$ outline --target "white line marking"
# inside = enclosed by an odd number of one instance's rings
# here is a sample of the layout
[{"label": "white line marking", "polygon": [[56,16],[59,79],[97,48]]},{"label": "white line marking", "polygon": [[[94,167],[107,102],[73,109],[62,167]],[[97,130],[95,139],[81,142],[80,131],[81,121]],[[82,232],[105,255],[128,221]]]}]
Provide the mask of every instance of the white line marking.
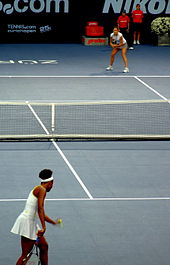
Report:
[{"label": "white line marking", "polygon": [[165,100],[169,100],[167,98],[162,95],[150,86],[139,78],[140,77],[135,76],[134,78],[140,82],[141,83],[148,88],[150,89],[148,90],[150,90],[160,97]]},{"label": "white line marking", "polygon": [[[107,197],[103,198],[70,198],[62,198],[50,199],[46,199],[46,201],[155,201],[170,200],[170,197],[135,197],[122,197],[116,198]],[[0,202],[18,202],[25,201],[28,199],[0,199]]]},{"label": "white line marking", "polygon": [[49,132],[48,131],[38,116],[30,104],[29,105],[27,100],[26,103],[27,103],[30,110],[33,114],[43,129],[48,136],[49,134]]},{"label": "white line marking", "polygon": [[[91,194],[90,193],[87,188],[82,181],[79,176],[74,169],[64,154],[56,143],[52,138],[51,141],[56,149],[59,153],[72,173],[75,177],[79,183],[80,185],[83,189],[90,199],[92,199],[93,198]],[[50,134],[47,129],[42,122],[30,104],[29,105],[27,100],[26,103],[27,103],[29,108],[41,126],[47,135],[49,135]]]},{"label": "white line marking", "polygon": [[[137,76],[129,75],[112,75],[114,76],[106,75],[92,75],[94,76],[88,75],[81,76],[77,75],[71,75],[73,76],[67,75],[50,76],[46,75],[41,76],[39,75],[15,75],[11,76],[5,75],[0,75],[0,78],[133,78]],[[142,78],[170,78],[170,75],[162,76],[150,75],[146,76],[140,76],[140,75],[137,77]]]},{"label": "white line marking", "polygon": [[54,140],[52,140],[52,142],[54,146],[57,150],[67,165],[73,174],[76,178],[79,183],[90,199],[93,199],[92,195],[90,193],[80,178],[72,166],[69,162],[64,154]]}]

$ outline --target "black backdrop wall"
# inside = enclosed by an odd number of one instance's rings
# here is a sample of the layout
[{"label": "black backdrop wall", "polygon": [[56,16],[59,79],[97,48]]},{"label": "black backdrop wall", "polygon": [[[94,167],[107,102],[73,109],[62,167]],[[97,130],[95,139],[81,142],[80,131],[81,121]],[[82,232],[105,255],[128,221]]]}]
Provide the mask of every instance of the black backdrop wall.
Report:
[{"label": "black backdrop wall", "polygon": [[151,43],[153,37],[150,33],[150,24],[153,19],[160,16],[170,16],[170,0],[0,0],[0,42],[3,43],[77,43],[81,42],[81,38],[84,33],[84,28],[88,20],[89,21],[98,21],[100,25],[104,26],[105,31],[105,35],[109,36],[113,27],[116,23],[117,17],[124,8],[131,17],[131,13],[137,3],[141,3],[141,8],[144,12],[145,16],[143,26],[143,43]]}]

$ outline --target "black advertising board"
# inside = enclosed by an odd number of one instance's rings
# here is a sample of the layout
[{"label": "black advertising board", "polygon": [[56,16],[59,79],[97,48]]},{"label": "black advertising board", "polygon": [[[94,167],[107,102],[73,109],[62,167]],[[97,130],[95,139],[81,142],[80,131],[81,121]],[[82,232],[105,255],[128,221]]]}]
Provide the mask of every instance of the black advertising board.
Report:
[{"label": "black advertising board", "polygon": [[84,28],[88,20],[89,21],[98,21],[100,25],[104,26],[105,31],[105,35],[109,35],[116,22],[118,16],[124,8],[131,17],[131,13],[135,8],[136,4],[141,3],[141,9],[145,14],[143,26],[143,35],[146,42],[149,42],[150,26],[151,21],[156,17],[163,16],[170,16],[170,0],[0,0],[0,34],[1,43],[63,43],[76,43],[81,42],[81,38],[84,33]]}]

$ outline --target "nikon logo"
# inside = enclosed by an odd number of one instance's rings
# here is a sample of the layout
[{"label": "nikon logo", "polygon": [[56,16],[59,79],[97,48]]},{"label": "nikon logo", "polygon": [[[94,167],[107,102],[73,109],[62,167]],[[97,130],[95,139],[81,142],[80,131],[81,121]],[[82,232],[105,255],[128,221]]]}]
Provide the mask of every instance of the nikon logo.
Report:
[{"label": "nikon logo", "polygon": [[110,10],[113,10],[115,14],[116,13],[121,13],[121,12],[124,8],[128,14],[129,13],[134,9],[136,8],[136,4],[140,3],[141,9],[144,13],[157,14],[165,13],[166,14],[170,14],[170,1],[168,0],[127,0],[119,0],[121,1],[115,0],[105,0],[105,3],[103,9],[103,13],[109,13]]},{"label": "nikon logo", "polygon": [[13,12],[24,13],[28,11],[32,11],[34,13],[40,13],[46,11],[44,12],[49,13],[53,11],[53,9],[55,13],[57,13],[61,12],[62,9],[64,13],[68,13],[69,11],[69,0],[14,0],[14,3],[12,4],[7,3],[3,4],[1,0],[0,3],[0,11],[4,12],[4,13],[9,15],[13,13]]}]

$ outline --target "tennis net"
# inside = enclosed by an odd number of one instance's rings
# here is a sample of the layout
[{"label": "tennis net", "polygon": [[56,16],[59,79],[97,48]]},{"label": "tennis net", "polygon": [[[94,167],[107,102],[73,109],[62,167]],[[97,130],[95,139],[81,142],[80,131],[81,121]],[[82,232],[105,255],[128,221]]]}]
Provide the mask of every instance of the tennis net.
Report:
[{"label": "tennis net", "polygon": [[43,139],[111,139],[151,139],[170,138],[170,100],[133,100],[131,101],[117,101],[71,102],[43,103],[29,102],[0,102],[0,140]]}]

